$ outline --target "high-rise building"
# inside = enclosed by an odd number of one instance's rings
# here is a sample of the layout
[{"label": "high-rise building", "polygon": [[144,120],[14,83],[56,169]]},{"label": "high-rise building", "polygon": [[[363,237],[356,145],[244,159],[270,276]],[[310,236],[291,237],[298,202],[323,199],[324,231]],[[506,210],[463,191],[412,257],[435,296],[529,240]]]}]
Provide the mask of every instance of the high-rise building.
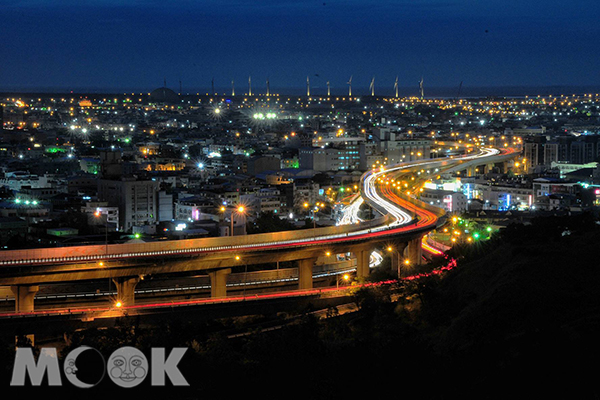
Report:
[{"label": "high-rise building", "polygon": [[154,226],[159,221],[158,210],[160,204],[164,209],[166,198],[159,202],[159,183],[151,180],[137,180],[134,178],[124,178],[117,180],[100,179],[98,185],[98,196],[101,201],[108,202],[109,206],[117,206],[119,209],[119,230],[129,232],[135,226],[143,226],[147,225]]}]

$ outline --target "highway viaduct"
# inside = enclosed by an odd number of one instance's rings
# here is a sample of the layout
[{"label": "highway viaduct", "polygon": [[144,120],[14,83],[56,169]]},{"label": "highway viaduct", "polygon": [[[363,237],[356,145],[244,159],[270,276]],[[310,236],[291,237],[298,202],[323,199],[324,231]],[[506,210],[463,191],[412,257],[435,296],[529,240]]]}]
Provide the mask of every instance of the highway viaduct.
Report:
[{"label": "highway viaduct", "polygon": [[[343,226],[254,235],[246,237],[194,239],[184,241],[156,242],[137,244],[109,245],[107,254],[105,246],[86,246],[63,248],[7,251],[0,253],[0,285],[10,286],[15,297],[15,312],[33,311],[35,294],[41,284],[102,279],[112,279],[116,286],[119,300],[125,305],[133,305],[135,288],[140,279],[149,275],[205,271],[210,276],[212,297],[226,297],[226,284],[228,275],[234,267],[289,261],[296,261],[299,272],[299,289],[312,289],[312,270],[318,258],[332,257],[336,254],[352,253],[357,260],[357,278],[368,276],[370,255],[375,247],[394,247],[396,254],[404,260],[404,256],[398,249],[410,248],[407,257],[415,264],[420,262],[420,239],[427,229],[410,230],[400,233],[371,230],[362,226]],[[253,242],[249,247],[238,244],[248,238],[271,245],[257,246]],[[379,226],[387,221],[389,217],[381,217],[369,222],[370,226]],[[182,251],[166,250],[176,244]],[[234,242],[238,248],[230,249],[227,242]],[[359,230],[358,234],[349,237],[345,235]],[[89,253],[83,256],[83,250]]]},{"label": "highway viaduct", "polygon": [[[407,223],[399,224],[388,212],[390,208],[383,207],[364,195],[361,189],[361,195],[384,216],[359,224],[242,236],[151,242],[2,251],[0,255],[0,285],[9,286],[15,295],[15,312],[31,312],[34,308],[34,297],[40,285],[61,282],[103,279],[111,279],[116,285],[119,300],[126,306],[134,304],[134,291],[137,284],[144,276],[150,275],[205,271],[210,276],[212,297],[225,297],[227,277],[234,267],[289,261],[295,261],[298,267],[299,289],[312,289],[312,270],[318,258],[344,253],[352,253],[357,260],[356,264],[357,278],[366,278],[369,273],[369,259],[373,248],[382,247],[391,250],[392,268],[399,270],[406,260],[414,266],[422,262],[421,240],[424,234],[445,224],[445,212],[441,209],[400,193],[392,195],[399,208],[412,207],[415,212],[414,219]],[[479,158],[468,156],[449,159],[434,159],[412,164],[419,168],[429,165],[438,165],[447,172],[474,169],[479,166],[508,160],[518,153],[489,154]],[[374,190],[383,193],[384,185]]]}]

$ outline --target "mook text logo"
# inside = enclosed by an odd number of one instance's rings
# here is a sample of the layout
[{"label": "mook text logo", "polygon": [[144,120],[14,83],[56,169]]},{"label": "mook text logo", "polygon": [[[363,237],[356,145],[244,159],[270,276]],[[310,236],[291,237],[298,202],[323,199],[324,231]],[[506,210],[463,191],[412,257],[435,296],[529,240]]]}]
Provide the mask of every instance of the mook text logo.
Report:
[{"label": "mook text logo", "polygon": [[[100,352],[92,347],[82,346],[73,350],[65,357],[62,370],[66,379],[73,385],[80,388],[91,388],[100,383],[106,376],[119,387],[130,388],[137,386],[149,377],[152,386],[164,386],[168,376],[173,386],[190,386],[177,366],[188,348],[173,348],[167,358],[165,348],[152,348],[150,362],[141,351],[133,347],[122,347],[114,351],[106,361]],[[32,386],[40,386],[46,374],[48,386],[62,386],[62,381],[56,348],[42,348],[36,364],[32,348],[17,348],[10,386],[25,386],[27,374]]]}]

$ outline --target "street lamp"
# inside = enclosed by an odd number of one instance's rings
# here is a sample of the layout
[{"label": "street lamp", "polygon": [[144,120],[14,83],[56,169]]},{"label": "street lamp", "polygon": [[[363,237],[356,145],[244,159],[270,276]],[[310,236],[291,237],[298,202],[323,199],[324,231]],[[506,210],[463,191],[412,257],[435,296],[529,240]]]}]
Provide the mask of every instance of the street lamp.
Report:
[{"label": "street lamp", "polygon": [[306,202],[302,205],[305,209],[309,209],[310,215],[313,221],[313,229],[315,229],[316,228],[315,211],[319,211],[319,206],[324,206],[324,204],[322,203],[317,203],[313,206],[315,207],[308,205],[310,204]]},{"label": "street lamp", "polygon": [[[105,225],[105,256],[107,256],[108,252],[108,210],[106,214]],[[100,210],[98,208],[97,211],[94,213],[95,217],[100,218],[102,214]]]},{"label": "street lamp", "polygon": [[399,278],[402,278],[402,265],[403,264],[408,268],[410,265],[410,261],[407,257],[407,259],[405,259],[401,265],[400,263],[399,266]]},{"label": "street lamp", "polygon": [[[245,209],[245,207],[241,205],[236,208],[238,209],[232,209],[231,214],[231,223],[230,236],[234,236],[233,232],[234,228],[234,213],[236,210],[239,215],[244,215]],[[220,208],[223,209],[224,207]]]},{"label": "street lamp", "polygon": [[340,280],[342,280],[346,282],[348,282],[350,278],[348,274],[344,274],[341,279],[338,276],[336,279],[336,289],[339,289],[339,284]]}]

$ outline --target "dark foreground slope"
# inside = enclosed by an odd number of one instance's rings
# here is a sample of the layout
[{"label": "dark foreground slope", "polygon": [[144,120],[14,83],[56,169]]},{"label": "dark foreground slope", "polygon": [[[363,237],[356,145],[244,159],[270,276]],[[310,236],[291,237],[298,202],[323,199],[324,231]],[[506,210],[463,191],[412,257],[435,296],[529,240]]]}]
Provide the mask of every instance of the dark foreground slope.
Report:
[{"label": "dark foreground slope", "polygon": [[[128,396],[145,395],[150,398],[266,398],[353,399],[382,397],[430,399],[545,398],[600,399],[597,361],[600,355],[600,264],[597,259],[600,237],[600,228],[589,215],[577,217],[539,219],[529,226],[516,225],[506,228],[487,242],[454,249],[451,255],[459,260],[459,267],[442,277],[435,276],[410,283],[357,291],[356,302],[360,307],[358,312],[335,317],[337,311],[332,309],[328,319],[318,320],[307,313],[292,325],[235,339],[227,338],[225,332],[242,321],[214,321],[210,323],[181,319],[152,328],[129,325],[105,331],[84,331],[69,335],[71,348],[85,343],[107,353],[124,344],[136,346],[146,352],[153,346],[190,346],[180,366],[191,385],[188,389],[148,387],[147,382],[127,392]],[[86,397],[106,398],[108,394],[124,394],[107,382],[86,392]],[[10,351],[3,351],[4,358],[10,362]],[[72,389],[69,394],[81,395],[81,391]],[[63,389],[47,393],[65,394]]]}]

